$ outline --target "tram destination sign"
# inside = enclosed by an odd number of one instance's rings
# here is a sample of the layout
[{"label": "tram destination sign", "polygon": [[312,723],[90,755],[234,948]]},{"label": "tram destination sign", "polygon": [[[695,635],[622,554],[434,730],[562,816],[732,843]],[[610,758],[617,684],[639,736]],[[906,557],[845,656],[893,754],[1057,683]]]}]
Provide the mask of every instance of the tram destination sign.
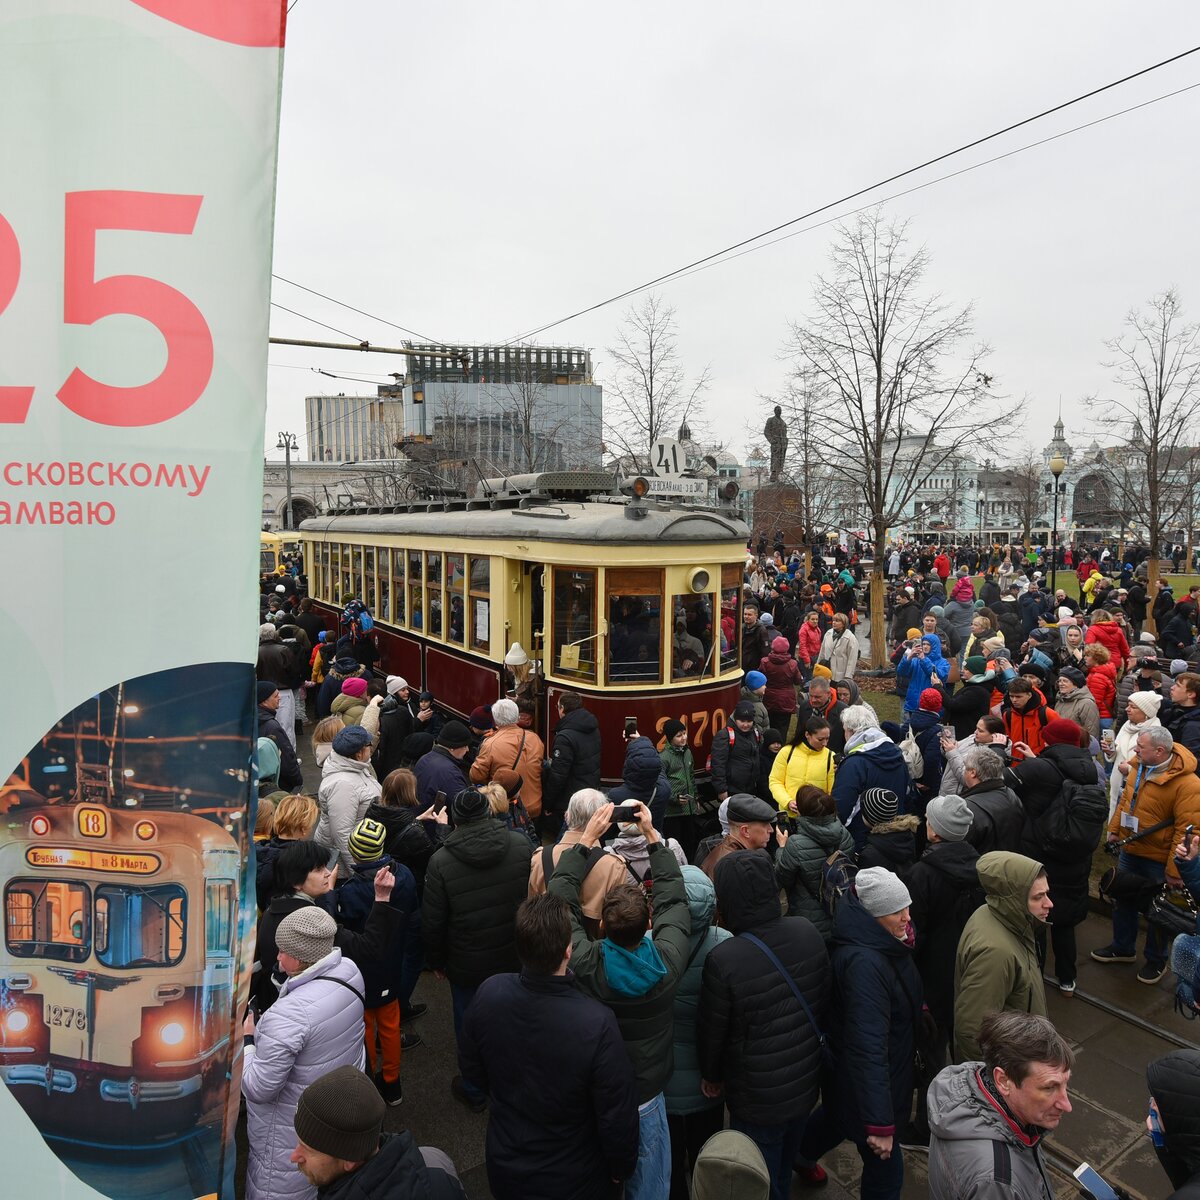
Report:
[{"label": "tram destination sign", "polygon": [[647,477],[647,495],[680,496],[698,498],[705,498],[708,493],[708,481],[704,479],[677,477]]}]

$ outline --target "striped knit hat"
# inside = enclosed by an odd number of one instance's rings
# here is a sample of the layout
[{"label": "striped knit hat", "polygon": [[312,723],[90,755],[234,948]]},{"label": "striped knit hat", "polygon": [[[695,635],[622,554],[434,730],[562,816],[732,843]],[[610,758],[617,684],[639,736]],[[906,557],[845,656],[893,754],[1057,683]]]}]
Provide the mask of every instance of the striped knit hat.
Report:
[{"label": "striped knit hat", "polygon": [[356,825],[349,839],[349,850],[355,860],[361,863],[374,862],[382,857],[387,837],[386,827],[377,820],[365,818]]},{"label": "striped knit hat", "polygon": [[866,824],[872,827],[884,824],[892,820],[898,815],[899,801],[895,792],[882,788],[868,788],[862,794],[860,803],[863,818]]}]

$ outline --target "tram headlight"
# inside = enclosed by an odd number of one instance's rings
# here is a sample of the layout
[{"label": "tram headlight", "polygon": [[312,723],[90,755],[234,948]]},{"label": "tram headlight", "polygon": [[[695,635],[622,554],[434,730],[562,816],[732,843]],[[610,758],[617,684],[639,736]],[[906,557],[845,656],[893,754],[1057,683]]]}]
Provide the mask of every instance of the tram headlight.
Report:
[{"label": "tram headlight", "polygon": [[704,568],[695,568],[690,572],[688,581],[690,590],[694,593],[702,593],[708,590],[710,584],[711,578],[710,572]]},{"label": "tram headlight", "polygon": [[185,1036],[184,1026],[178,1022],[170,1022],[161,1027],[159,1034],[160,1038],[165,1045],[174,1046],[181,1044]]},{"label": "tram headlight", "polygon": [[21,1009],[13,1009],[4,1017],[4,1023],[8,1032],[15,1035],[23,1034],[29,1029],[30,1021],[28,1013]]}]

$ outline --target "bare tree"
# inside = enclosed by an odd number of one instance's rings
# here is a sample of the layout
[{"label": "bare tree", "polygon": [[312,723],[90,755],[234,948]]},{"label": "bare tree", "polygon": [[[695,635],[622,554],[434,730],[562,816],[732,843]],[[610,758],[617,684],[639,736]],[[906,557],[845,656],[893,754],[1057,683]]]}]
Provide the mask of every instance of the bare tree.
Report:
[{"label": "bare tree", "polygon": [[1003,469],[1005,496],[1021,526],[1023,539],[1026,549],[1031,545],[1033,526],[1040,520],[1046,505],[1043,478],[1043,465],[1040,455],[1027,443],[1011,464]]},{"label": "bare tree", "polygon": [[650,449],[657,440],[673,437],[680,426],[695,417],[700,397],[710,381],[708,367],[696,378],[690,380],[678,353],[676,338],[675,311],[652,293],[638,306],[633,306],[627,311],[617,335],[617,344],[608,348],[615,369],[607,382],[606,439],[610,452],[629,460],[633,469],[648,470]]},{"label": "bare tree", "polygon": [[1195,477],[1195,447],[1188,442],[1200,433],[1200,326],[1186,323],[1178,293],[1172,288],[1152,298],[1144,308],[1129,311],[1125,333],[1104,343],[1112,358],[1103,364],[1114,371],[1113,378],[1124,394],[1112,397],[1089,397],[1089,409],[1124,443],[1118,450],[1121,468],[1109,472],[1109,480],[1121,502],[1147,526],[1149,536],[1148,587],[1151,593],[1159,576],[1159,557],[1167,530],[1187,509]]},{"label": "bare tree", "polygon": [[[968,345],[973,334],[972,307],[953,308],[921,289],[931,259],[926,248],[909,249],[906,223],[890,223],[877,208],[839,226],[831,255],[831,270],[814,283],[814,313],[805,321],[792,323],[789,349],[799,370],[811,372],[823,384],[817,413],[825,431],[831,469],[856,486],[869,519],[875,552],[871,581],[871,658],[877,669],[888,661],[883,608],[886,530],[907,518],[907,507],[925,479],[973,445],[978,436],[978,401],[993,382],[982,368],[986,347]],[[1003,420],[989,424],[989,436],[998,434]]]}]

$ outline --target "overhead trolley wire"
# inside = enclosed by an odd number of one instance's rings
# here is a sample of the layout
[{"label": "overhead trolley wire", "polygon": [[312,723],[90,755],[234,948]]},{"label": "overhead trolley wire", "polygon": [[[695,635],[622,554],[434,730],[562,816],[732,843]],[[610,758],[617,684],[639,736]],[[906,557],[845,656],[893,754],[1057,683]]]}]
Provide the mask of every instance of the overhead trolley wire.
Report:
[{"label": "overhead trolley wire", "polygon": [[701,267],[781,231],[960,154],[1099,95],[1200,52],[1200,46],[1195,46],[1184,51],[1034,114],[844,195],[772,227],[556,320],[549,322],[509,340],[506,345],[526,340],[557,326],[612,304]]}]

